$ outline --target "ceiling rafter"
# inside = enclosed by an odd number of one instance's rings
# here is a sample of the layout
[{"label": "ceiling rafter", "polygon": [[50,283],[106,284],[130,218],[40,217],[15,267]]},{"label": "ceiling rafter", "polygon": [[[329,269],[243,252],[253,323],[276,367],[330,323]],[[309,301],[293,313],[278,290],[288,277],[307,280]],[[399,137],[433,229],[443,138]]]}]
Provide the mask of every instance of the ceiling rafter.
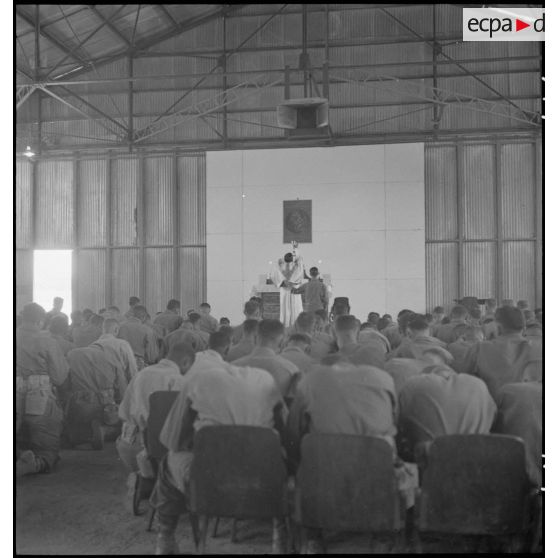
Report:
[{"label": "ceiling rafter", "polygon": [[[89,120],[93,120],[92,119],[91,115],[82,110],[80,107],[72,103],[56,94],[52,89],[44,86],[38,85],[37,88],[42,90],[42,91],[55,99],[71,108]],[[97,123],[112,134],[118,139],[122,139],[122,136],[120,132],[116,131],[101,120],[97,120]],[[116,122],[120,128],[121,125],[105,114],[98,109],[95,110],[102,114],[104,118],[111,122]],[[89,103],[84,102],[84,101],[74,94],[73,95],[90,107]]]},{"label": "ceiling rafter", "polygon": [[163,4],[156,4],[154,5],[159,13],[163,14],[164,18],[175,27],[175,28],[180,26],[178,22]]},{"label": "ceiling rafter", "polygon": [[[80,63],[85,65],[86,61],[73,50],[60,38],[54,34],[52,32],[41,27],[39,33],[41,35],[62,51]],[[35,28],[35,24],[30,16],[22,12],[21,9],[16,6],[15,10],[17,15],[27,23]]]},{"label": "ceiling rafter", "polygon": [[112,31],[115,36],[119,39],[128,47],[132,46],[131,45],[130,41],[126,38],[122,32],[93,5],[88,5],[88,7],[95,15],[99,19]]},{"label": "ceiling rafter", "polygon": [[[68,10],[65,15],[54,17],[41,22],[41,27],[46,29],[47,27],[51,27],[57,23],[64,21],[65,17],[72,16],[77,14],[86,10],[88,8],[83,5],[81,6],[68,6]],[[28,29],[19,36],[25,36],[34,33],[34,29]]]},{"label": "ceiling rafter", "polygon": [[121,129],[124,133],[128,132],[127,128],[122,124],[112,117],[76,93],[63,86],[57,86],[60,90],[64,91],[67,95],[72,97],[84,105],[114,124]]},{"label": "ceiling rafter", "polygon": [[[85,43],[87,42],[96,34],[107,25],[107,21],[102,21],[100,25],[98,26],[82,40],[79,43],[78,48],[82,48]],[[46,78],[47,80],[58,68],[62,66],[69,56],[67,54],[64,58],[57,62],[55,66],[48,71]],[[115,13],[115,15],[121,11],[125,6],[121,6]]]},{"label": "ceiling rafter", "polygon": [[431,48],[440,56],[452,62],[463,71],[467,75],[468,75],[480,83],[516,109],[521,111],[521,108],[502,93],[480,78],[473,72],[458,63],[441,49],[439,49],[435,40],[429,41],[399,18],[383,7],[381,11],[409,32],[421,40]]},{"label": "ceiling rafter", "polygon": [[140,41],[131,49],[126,49],[105,57],[87,62],[83,61],[81,66],[68,71],[55,77],[54,80],[74,77],[90,71],[95,67],[99,68],[128,56],[151,48],[164,41],[168,40],[185,32],[210,22],[215,19],[239,10],[245,7],[245,4],[236,4],[221,7],[206,14],[179,23],[179,27],[165,31],[157,35]]}]

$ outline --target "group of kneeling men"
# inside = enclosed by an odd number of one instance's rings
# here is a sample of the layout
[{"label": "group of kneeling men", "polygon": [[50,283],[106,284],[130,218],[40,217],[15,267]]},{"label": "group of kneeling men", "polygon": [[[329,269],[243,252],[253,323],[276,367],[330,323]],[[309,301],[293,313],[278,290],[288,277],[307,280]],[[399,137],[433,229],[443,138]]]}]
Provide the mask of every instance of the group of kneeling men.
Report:
[{"label": "group of kneeling men", "polygon": [[[373,318],[363,325],[350,312],[349,305],[334,305],[331,323],[324,311],[301,313],[289,331],[277,320],[262,319],[260,302],[252,300],[245,304],[245,322],[235,328],[215,324],[213,333],[201,335],[188,319],[184,325],[169,325],[161,346],[165,357],[143,369],[131,344],[120,336],[120,321],[110,318],[103,321],[103,335],[87,348],[70,350],[65,359],[58,345],[38,330],[45,311],[33,303],[25,307],[17,337],[17,364],[18,422],[27,428],[31,450],[24,451],[17,460],[21,474],[51,470],[57,460],[62,414],[60,399],[66,408],[66,436],[72,444],[89,439],[94,447],[102,447],[103,438],[113,428],[119,455],[132,474],[155,482],[150,501],[159,514],[158,555],[177,552],[174,534],[180,514],[186,511],[186,496],[192,453],[191,436],[184,435],[208,425],[250,425],[276,429],[281,439],[290,471],[296,471],[301,439],[308,432],[373,436],[385,439],[393,448],[395,473],[404,505],[411,509],[418,486],[418,474],[413,451],[416,445],[442,435],[499,432],[523,437],[527,451],[527,471],[533,486],[541,486],[542,406],[542,350],[539,342],[526,337],[523,310],[508,305],[498,309],[494,316],[497,334],[493,340],[482,342],[482,330],[471,322],[463,307],[454,308],[447,323],[435,327],[427,317],[402,310],[396,323],[388,323],[380,332]],[[149,414],[149,395],[162,389],[180,392],[161,432],[160,440],[169,450],[155,476],[142,441]]]}]

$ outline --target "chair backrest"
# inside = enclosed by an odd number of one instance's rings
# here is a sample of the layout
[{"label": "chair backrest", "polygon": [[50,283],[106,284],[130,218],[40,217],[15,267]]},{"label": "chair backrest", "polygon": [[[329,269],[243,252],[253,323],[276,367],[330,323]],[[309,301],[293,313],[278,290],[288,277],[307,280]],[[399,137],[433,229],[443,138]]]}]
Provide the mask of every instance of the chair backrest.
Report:
[{"label": "chair backrest", "polygon": [[282,455],[279,436],[270,428],[233,425],[222,426],[208,426],[199,430],[194,437],[194,454],[190,474],[190,504],[192,512],[204,515],[223,517],[248,518],[271,518],[287,515],[286,481],[287,477],[286,468]]},{"label": "chair backrest", "polygon": [[393,448],[384,440],[372,437],[335,434],[310,434],[303,437],[301,449],[301,461],[297,474],[296,506],[295,515],[297,522],[306,527],[353,532],[383,532],[394,531],[400,529],[399,504],[394,465]]},{"label": "chair backrest", "polygon": [[491,434],[472,434],[443,436],[435,439],[429,449],[422,481],[420,502],[419,531],[426,532],[489,535],[519,533],[525,529],[525,513],[529,487],[526,473],[525,448],[522,440],[517,437]]},{"label": "chair backrest", "polygon": [[147,427],[145,439],[146,449],[149,456],[154,459],[159,460],[167,453],[168,449],[159,442],[159,435],[165,423],[168,414],[178,395],[178,391],[156,391],[149,396],[149,414],[147,422]]}]

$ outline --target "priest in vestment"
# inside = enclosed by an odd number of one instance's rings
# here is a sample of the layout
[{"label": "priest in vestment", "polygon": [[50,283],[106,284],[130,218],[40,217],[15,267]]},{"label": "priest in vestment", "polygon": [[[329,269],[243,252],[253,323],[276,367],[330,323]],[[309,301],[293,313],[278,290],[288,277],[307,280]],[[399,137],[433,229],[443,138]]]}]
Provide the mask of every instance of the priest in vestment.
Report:
[{"label": "priest in vestment", "polygon": [[299,314],[303,311],[302,296],[291,292],[293,288],[299,287],[304,282],[304,271],[302,257],[296,251],[297,243],[293,242],[293,251],[285,254],[284,258],[280,258],[272,276],[273,283],[280,289],[280,321],[287,327],[293,326]]}]

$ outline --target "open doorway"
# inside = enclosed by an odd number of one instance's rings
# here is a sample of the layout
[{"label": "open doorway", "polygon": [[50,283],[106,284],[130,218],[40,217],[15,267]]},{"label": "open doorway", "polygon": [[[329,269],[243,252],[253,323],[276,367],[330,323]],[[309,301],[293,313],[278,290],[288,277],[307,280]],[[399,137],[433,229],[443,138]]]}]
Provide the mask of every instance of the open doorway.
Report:
[{"label": "open doorway", "polygon": [[69,316],[72,311],[72,250],[34,250],[34,257],[33,282],[33,301],[38,303],[47,311],[51,310],[53,306],[53,298],[60,297],[64,299],[62,311]]}]

